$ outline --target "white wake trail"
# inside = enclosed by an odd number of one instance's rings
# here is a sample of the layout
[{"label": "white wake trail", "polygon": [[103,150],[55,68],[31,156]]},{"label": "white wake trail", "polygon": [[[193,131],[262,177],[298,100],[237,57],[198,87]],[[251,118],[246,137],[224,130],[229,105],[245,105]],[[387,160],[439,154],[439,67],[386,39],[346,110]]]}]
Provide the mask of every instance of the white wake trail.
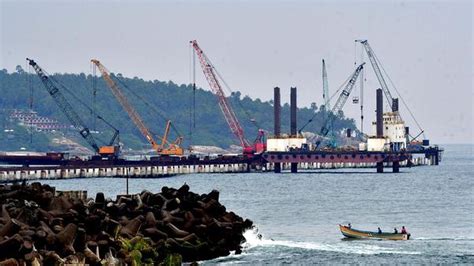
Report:
[{"label": "white wake trail", "polygon": [[399,250],[393,248],[383,247],[371,244],[367,244],[367,242],[362,242],[356,243],[356,241],[352,241],[338,244],[329,244],[313,242],[304,242],[281,240],[275,240],[269,239],[259,233],[256,227],[253,229],[247,230],[244,234],[246,241],[243,245],[244,250],[250,250],[257,247],[283,247],[303,249],[345,253],[370,255],[387,253],[392,254],[422,254],[419,252],[414,252]]}]

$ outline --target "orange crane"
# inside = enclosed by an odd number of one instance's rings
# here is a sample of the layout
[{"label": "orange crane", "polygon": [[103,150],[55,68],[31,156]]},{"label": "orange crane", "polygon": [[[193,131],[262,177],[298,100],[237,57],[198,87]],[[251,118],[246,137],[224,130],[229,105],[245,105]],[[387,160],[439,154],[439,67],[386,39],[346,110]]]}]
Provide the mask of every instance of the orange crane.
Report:
[{"label": "orange crane", "polygon": [[154,139],[153,135],[143,121],[143,120],[136,110],[131,105],[119,87],[116,83],[112,78],[109,71],[105,67],[99,60],[93,59],[90,61],[96,66],[97,66],[107,84],[118,101],[127,113],[142,134],[152,146],[155,151],[161,155],[184,155],[184,150],[180,147],[183,138],[180,136],[173,142],[168,142],[168,137],[171,125],[171,121],[169,119],[167,122],[164,134],[161,138],[161,143],[159,143]]}]

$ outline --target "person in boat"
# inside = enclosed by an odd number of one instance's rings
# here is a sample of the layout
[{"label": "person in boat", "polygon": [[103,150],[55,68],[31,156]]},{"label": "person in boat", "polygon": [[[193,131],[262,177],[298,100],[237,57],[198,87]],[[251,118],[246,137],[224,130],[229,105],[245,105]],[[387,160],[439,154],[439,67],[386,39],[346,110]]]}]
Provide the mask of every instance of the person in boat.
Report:
[{"label": "person in boat", "polygon": [[382,231],[380,227],[378,227],[378,234],[382,234]]},{"label": "person in boat", "polygon": [[398,234],[398,232],[397,228],[394,228],[394,234]]},{"label": "person in boat", "polygon": [[351,229],[351,223],[348,223],[347,227],[350,229]]},{"label": "person in boat", "polygon": [[403,227],[402,225],[401,234],[407,234],[407,231],[404,225]]}]

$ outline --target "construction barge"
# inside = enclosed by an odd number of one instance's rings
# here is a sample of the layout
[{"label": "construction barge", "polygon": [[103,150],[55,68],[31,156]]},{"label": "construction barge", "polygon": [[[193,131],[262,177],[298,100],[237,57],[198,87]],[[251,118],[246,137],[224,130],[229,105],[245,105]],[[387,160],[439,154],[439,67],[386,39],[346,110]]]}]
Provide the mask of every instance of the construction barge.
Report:
[{"label": "construction barge", "polygon": [[407,167],[423,165],[438,165],[441,159],[442,149],[435,147],[431,147],[421,151],[385,152],[352,151],[301,151],[279,152],[267,152],[262,155],[265,161],[271,164],[275,173],[279,173],[283,170],[290,169],[294,174],[300,169],[325,169],[348,168],[376,168],[378,173],[382,173],[385,167],[391,167],[394,173],[399,172],[400,167]]},{"label": "construction barge", "polygon": [[[290,169],[294,174],[300,169],[376,167],[378,173],[382,173],[385,167],[391,167],[394,173],[399,172],[400,167],[422,165],[438,165],[441,160],[443,149],[436,146],[430,146],[428,139],[420,143],[409,141],[409,129],[401,118],[398,112],[398,99],[394,100],[390,112],[383,112],[383,94],[381,89],[376,90],[376,121],[372,122],[374,134],[367,137],[366,142],[360,142],[358,148],[352,147],[348,148],[326,147],[321,148],[310,142],[301,135],[301,129],[297,131],[297,123],[296,88],[291,88],[290,97],[290,135],[281,135],[281,123],[280,90],[277,86],[274,90],[274,136],[267,139],[266,152],[261,155],[265,161],[272,164],[275,173],[279,173],[283,170]],[[341,92],[341,98],[348,97],[349,93]],[[357,69],[352,78],[354,81],[358,74]],[[321,135],[326,136],[324,125]],[[348,86],[354,86],[350,82]],[[324,124],[330,124],[329,120]],[[348,133],[348,139],[352,135]]]}]

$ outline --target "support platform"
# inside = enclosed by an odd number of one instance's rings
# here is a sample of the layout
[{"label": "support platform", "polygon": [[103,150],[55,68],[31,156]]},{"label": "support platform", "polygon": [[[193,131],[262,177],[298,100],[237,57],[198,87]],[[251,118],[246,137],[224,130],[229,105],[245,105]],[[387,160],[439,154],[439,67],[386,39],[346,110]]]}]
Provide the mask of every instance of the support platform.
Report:
[{"label": "support platform", "polygon": [[[382,152],[354,151],[304,151],[300,150],[285,152],[266,152],[261,157],[267,162],[274,165],[274,172],[279,173],[288,165],[291,172],[295,173],[301,168],[305,169],[332,168],[348,168],[371,167],[376,168],[377,173],[384,173],[384,167],[391,167],[394,173],[398,173],[401,166],[424,165],[437,165],[440,161],[442,150],[436,147],[418,151]],[[425,156],[423,160],[420,160],[420,157],[414,158],[415,155]]]}]

